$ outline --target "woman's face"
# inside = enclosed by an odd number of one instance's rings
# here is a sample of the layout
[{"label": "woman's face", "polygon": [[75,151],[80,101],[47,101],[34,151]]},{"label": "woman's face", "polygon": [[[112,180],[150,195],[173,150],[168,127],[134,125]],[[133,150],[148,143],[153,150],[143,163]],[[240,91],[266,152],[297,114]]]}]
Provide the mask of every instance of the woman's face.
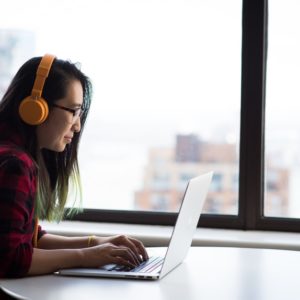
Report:
[{"label": "woman's face", "polygon": [[[58,106],[49,107],[49,115],[45,122],[38,126],[37,127],[37,134],[38,144],[40,149],[46,149],[58,152],[64,151],[66,145],[72,142],[72,139],[75,132],[79,132],[81,128],[80,118],[78,114],[83,103],[83,91],[82,86],[80,82],[74,79],[69,85],[66,97],[58,100],[54,104]],[[66,110],[66,108],[76,111],[75,116],[74,116],[73,112]]]}]

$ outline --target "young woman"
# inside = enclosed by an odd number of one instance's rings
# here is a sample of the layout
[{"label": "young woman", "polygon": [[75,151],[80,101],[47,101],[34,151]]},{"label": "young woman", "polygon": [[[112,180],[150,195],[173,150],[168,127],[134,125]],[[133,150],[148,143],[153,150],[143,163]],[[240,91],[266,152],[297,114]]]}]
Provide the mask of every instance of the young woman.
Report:
[{"label": "young woman", "polygon": [[79,143],[90,106],[91,98],[91,84],[89,80],[79,69],[76,65],[49,55],[42,57],[35,57],[26,62],[18,71],[0,102],[0,277],[18,277],[51,273],[61,268],[80,267],[97,267],[111,263],[121,264],[131,267],[137,266],[142,261],[148,258],[146,250],[140,241],[123,235],[108,237],[64,237],[46,233],[38,224],[38,219],[57,220],[62,219],[68,193],[69,185],[75,187],[80,196],[80,182],[77,156]]}]

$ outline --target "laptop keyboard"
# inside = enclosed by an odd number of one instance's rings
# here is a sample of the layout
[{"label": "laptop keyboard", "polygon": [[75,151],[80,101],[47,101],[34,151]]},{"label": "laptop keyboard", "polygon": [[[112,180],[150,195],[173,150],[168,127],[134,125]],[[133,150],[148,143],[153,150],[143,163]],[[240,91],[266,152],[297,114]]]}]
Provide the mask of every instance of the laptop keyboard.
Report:
[{"label": "laptop keyboard", "polygon": [[112,271],[117,271],[130,272],[134,272],[149,273],[153,272],[159,268],[160,269],[164,260],[164,258],[162,257],[150,257],[147,261],[143,262],[138,266],[134,268],[133,269],[128,267],[124,266],[117,265],[107,270]]}]

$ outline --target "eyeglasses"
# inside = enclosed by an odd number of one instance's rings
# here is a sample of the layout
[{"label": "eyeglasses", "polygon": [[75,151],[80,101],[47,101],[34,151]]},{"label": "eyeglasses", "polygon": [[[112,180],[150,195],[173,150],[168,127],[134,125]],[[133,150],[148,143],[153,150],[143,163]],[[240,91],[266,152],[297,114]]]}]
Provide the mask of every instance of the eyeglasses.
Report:
[{"label": "eyeglasses", "polygon": [[83,107],[78,107],[80,108],[74,109],[68,108],[60,105],[54,104],[51,105],[54,107],[59,108],[63,110],[67,111],[73,114],[73,118],[72,122],[76,122],[77,119],[81,117],[85,110]]}]

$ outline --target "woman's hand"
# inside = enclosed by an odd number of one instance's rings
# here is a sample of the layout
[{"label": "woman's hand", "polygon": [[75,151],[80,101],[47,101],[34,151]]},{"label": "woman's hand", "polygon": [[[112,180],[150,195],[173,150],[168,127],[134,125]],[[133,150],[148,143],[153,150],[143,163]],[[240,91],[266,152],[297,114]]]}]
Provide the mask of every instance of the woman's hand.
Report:
[{"label": "woman's hand", "polygon": [[131,237],[129,237],[125,235],[115,235],[117,236],[103,237],[94,237],[92,242],[92,246],[102,245],[108,243],[121,248],[127,248],[131,250],[131,252],[136,260],[140,264],[141,262],[149,259],[147,252],[142,242],[138,240]]},{"label": "woman's hand", "polygon": [[[135,245],[135,243],[140,246],[141,242],[134,240],[134,242],[129,238],[122,236],[112,238],[114,243],[110,242],[106,242],[99,245],[88,248],[82,249],[82,267],[98,267],[103,266],[107,264],[114,264],[123,265],[128,267],[133,268],[137,266],[141,263],[141,259],[138,251]],[[129,247],[123,244],[124,243],[131,246]],[[135,250],[130,249],[134,248]],[[147,257],[147,253],[145,252]]]}]

